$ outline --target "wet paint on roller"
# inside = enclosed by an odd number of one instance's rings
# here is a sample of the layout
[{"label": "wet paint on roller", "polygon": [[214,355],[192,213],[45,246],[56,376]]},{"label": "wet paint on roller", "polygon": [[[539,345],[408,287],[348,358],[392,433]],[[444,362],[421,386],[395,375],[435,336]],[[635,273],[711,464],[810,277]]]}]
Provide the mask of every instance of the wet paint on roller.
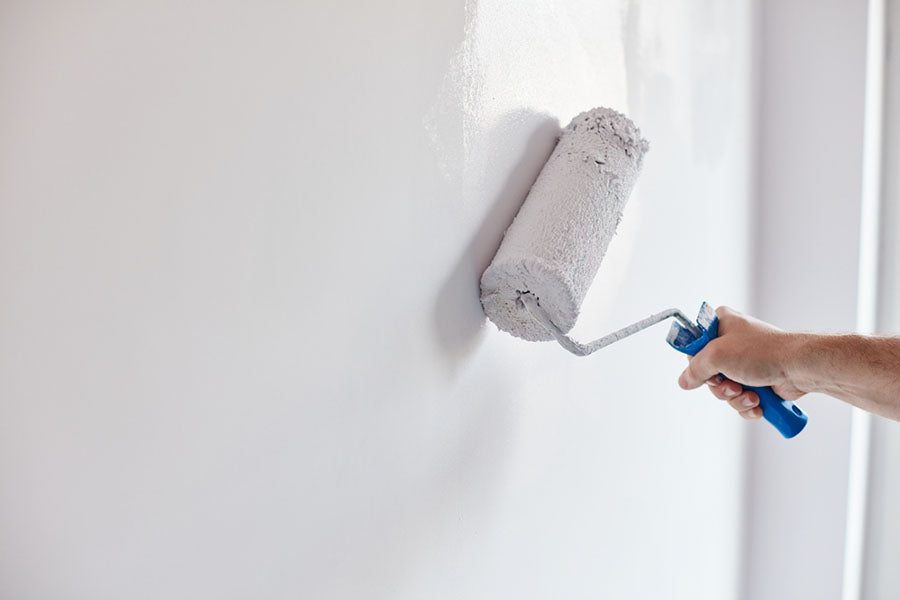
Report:
[{"label": "wet paint on roller", "polygon": [[622,114],[607,108],[596,108],[576,116],[564,130],[556,147],[538,177],[481,280],[481,299],[486,315],[502,330],[527,340],[538,341],[554,339],[553,335],[531,316],[521,298],[523,294],[531,294],[556,326],[565,333],[575,325],[581,304],[596,274],[610,241],[614,235],[648,147],[634,123]]}]

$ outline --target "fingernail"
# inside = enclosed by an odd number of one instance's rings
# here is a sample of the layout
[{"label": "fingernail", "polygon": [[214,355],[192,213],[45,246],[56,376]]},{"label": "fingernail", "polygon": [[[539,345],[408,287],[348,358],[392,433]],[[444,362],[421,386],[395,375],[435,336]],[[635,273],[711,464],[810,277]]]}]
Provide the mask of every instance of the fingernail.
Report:
[{"label": "fingernail", "polygon": [[718,375],[715,376],[709,379],[707,383],[711,386],[717,386],[721,384],[723,380],[722,376]]},{"label": "fingernail", "polygon": [[748,397],[747,397],[742,401],[742,405],[745,407],[751,407],[755,404],[754,403],[752,399]]},{"label": "fingernail", "polygon": [[739,392],[734,389],[730,387],[724,390],[724,394],[729,397],[733,397],[737,395],[738,395]]}]

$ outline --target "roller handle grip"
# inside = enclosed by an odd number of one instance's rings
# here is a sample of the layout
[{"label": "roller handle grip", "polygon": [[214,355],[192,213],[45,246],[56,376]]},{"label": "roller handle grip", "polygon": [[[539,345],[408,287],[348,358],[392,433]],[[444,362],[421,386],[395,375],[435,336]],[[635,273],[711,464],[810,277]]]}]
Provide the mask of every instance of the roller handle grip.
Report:
[{"label": "roller handle grip", "polygon": [[806,426],[808,418],[804,411],[792,401],[785,400],[778,395],[769,387],[742,386],[745,390],[749,389],[757,393],[763,413],[763,417],[770,423],[786,438],[791,438],[798,434]]},{"label": "roller handle grip", "polygon": [[[802,431],[808,422],[808,418],[804,411],[792,401],[785,400],[775,393],[770,386],[762,387],[748,386],[741,384],[744,390],[751,390],[757,393],[764,418],[771,424],[786,438],[792,438]],[[670,344],[679,351],[692,356],[698,353],[706,344],[717,336],[718,324],[718,318],[712,315],[710,310],[708,324],[698,322],[704,335],[698,338],[692,338],[686,344],[673,343],[670,339]],[[705,303],[701,310],[701,315],[707,307]]]}]

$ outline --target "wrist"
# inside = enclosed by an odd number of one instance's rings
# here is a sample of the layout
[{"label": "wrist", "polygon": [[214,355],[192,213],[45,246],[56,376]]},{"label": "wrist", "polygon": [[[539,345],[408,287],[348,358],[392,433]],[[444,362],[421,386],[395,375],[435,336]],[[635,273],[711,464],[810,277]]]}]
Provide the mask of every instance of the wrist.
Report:
[{"label": "wrist", "polygon": [[824,336],[814,334],[798,333],[787,333],[782,345],[782,362],[786,383],[806,393],[818,391],[815,386],[822,378],[815,373],[816,365],[821,363],[815,359],[823,353],[822,344]]}]

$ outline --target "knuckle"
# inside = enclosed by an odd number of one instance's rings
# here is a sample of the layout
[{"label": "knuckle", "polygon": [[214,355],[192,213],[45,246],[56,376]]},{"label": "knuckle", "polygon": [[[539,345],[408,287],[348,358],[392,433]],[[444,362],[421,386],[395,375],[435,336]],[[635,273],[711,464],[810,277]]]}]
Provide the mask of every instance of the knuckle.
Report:
[{"label": "knuckle", "polygon": [[738,323],[745,320],[745,316],[740,312],[728,306],[724,305],[716,308],[716,314],[720,322],[720,329],[728,330],[734,327]]},{"label": "knuckle", "polygon": [[723,384],[724,392],[732,396],[737,396],[742,390],[741,385],[731,381],[726,382],[728,383]]},{"label": "knuckle", "polygon": [[726,305],[721,305],[715,309],[715,313],[720,319],[724,317],[729,316],[736,314],[736,311],[732,308]]},{"label": "knuckle", "polygon": [[713,395],[715,397],[720,400],[726,400],[728,399],[720,388],[710,387],[710,391]]}]

